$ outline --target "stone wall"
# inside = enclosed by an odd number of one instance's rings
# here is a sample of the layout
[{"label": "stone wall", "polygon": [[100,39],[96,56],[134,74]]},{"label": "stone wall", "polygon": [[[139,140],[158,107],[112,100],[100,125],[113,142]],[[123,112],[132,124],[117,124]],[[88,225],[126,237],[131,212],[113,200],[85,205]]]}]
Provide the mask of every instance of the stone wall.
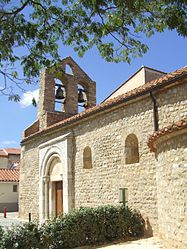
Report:
[{"label": "stone wall", "polygon": [[[98,117],[76,127],[75,133],[76,143],[75,168],[75,207],[86,206],[95,206],[107,204],[119,204],[119,188],[123,187],[128,188],[128,205],[141,211],[144,217],[149,219],[153,229],[157,228],[156,190],[155,160],[153,155],[149,153],[149,150],[146,144],[148,134],[153,133],[153,126],[152,103],[150,99],[146,99],[137,103],[133,103],[119,109]],[[140,160],[139,163],[131,164],[125,164],[125,139],[131,133],[135,134],[138,140]],[[86,146],[90,147],[92,151],[92,169],[83,169],[83,151]]]},{"label": "stone wall", "polygon": [[159,127],[160,129],[180,120],[187,116],[187,100],[186,96],[187,90],[187,81],[186,81],[181,85],[180,85],[170,88],[155,95],[157,103],[158,103],[159,123]]},{"label": "stone wall", "polygon": [[157,169],[158,209],[158,214],[159,232],[165,243],[165,248],[171,249],[175,248],[186,249],[187,247],[187,226],[186,228],[187,220],[187,154],[187,129],[185,129],[163,137],[159,138],[156,143],[156,147],[157,151],[156,155],[157,159]]},{"label": "stone wall", "polygon": [[22,157],[21,161],[20,170],[19,199],[19,216],[25,219],[28,219],[29,213],[31,213],[32,219],[38,219],[39,215],[39,199],[38,195],[39,189],[39,164],[38,149],[35,143],[34,142],[32,147],[26,149],[25,151],[25,147],[22,147]]}]

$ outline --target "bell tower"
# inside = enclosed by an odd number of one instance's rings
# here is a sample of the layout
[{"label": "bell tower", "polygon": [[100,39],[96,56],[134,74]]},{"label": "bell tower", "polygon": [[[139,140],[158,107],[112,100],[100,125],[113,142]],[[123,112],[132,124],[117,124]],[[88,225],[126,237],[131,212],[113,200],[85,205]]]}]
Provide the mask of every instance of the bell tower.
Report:
[{"label": "bell tower", "polygon": [[80,106],[85,110],[96,105],[96,83],[90,79],[90,78],[78,65],[71,57],[67,57],[61,61],[58,65],[51,69],[47,69],[43,70],[41,74],[40,87],[38,109],[39,130],[44,129],[49,126],[62,120],[77,114]]}]

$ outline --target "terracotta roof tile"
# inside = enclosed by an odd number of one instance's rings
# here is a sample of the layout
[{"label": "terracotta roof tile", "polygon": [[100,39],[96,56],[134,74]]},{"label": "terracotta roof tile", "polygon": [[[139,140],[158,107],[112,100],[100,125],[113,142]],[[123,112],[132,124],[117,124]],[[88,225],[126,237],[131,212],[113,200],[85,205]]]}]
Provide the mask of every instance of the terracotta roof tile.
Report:
[{"label": "terracotta roof tile", "polygon": [[19,148],[4,148],[4,151],[8,154],[19,154],[17,155],[21,154],[21,149]]},{"label": "terracotta roof tile", "polygon": [[187,118],[184,118],[184,119],[172,124],[169,126],[163,128],[158,131],[154,132],[153,135],[151,135],[149,139],[147,144],[148,144],[149,147],[151,152],[154,152],[156,150],[154,146],[154,142],[159,138],[163,136],[168,135],[170,133],[176,132],[176,131],[187,128]]},{"label": "terracotta roof tile", "polygon": [[19,148],[2,148],[4,149],[0,149],[0,156],[2,157],[6,157],[10,154],[19,155],[21,154],[21,149]]},{"label": "terracotta roof tile", "polygon": [[15,170],[5,169],[0,169],[0,182],[19,182],[19,170],[13,169]]},{"label": "terracotta roof tile", "polygon": [[147,83],[128,92],[106,101],[98,105],[88,109],[83,112],[61,121],[50,126],[43,130],[29,136],[25,138],[22,142],[26,141],[28,138],[33,137],[38,134],[44,133],[49,130],[51,130],[58,127],[64,126],[87,117],[98,112],[106,109],[134,98],[141,94],[144,94],[159,87],[162,87],[165,83],[167,84],[171,81],[173,81],[177,79],[177,78],[181,78],[182,76],[187,75],[187,66],[165,75],[164,76],[157,79],[151,81]]}]

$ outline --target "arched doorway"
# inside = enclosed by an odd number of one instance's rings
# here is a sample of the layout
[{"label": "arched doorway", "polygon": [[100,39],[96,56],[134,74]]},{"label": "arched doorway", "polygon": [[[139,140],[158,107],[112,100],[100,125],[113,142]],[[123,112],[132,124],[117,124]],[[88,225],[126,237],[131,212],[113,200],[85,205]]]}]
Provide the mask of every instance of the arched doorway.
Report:
[{"label": "arched doorway", "polygon": [[43,178],[44,186],[44,218],[46,219],[53,218],[58,216],[63,215],[64,210],[63,205],[64,207],[63,196],[64,196],[63,191],[63,183],[64,185],[63,177],[64,171],[62,163],[58,155],[54,153],[49,159],[47,163],[47,165],[45,175]]},{"label": "arched doorway", "polygon": [[39,169],[40,173],[39,190],[39,219],[41,223],[48,219],[52,218],[60,214],[69,213],[74,207],[74,181],[72,169],[72,158],[73,152],[72,139],[71,132],[48,141],[44,143],[39,146]]}]

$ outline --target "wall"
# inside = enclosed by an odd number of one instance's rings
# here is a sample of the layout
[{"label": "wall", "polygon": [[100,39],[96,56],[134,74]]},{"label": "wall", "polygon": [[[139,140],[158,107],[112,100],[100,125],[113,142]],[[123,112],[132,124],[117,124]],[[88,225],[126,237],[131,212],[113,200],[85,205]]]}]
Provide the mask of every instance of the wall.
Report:
[{"label": "wall", "polygon": [[29,213],[31,213],[33,219],[38,219],[39,215],[38,213],[39,205],[39,164],[38,149],[35,142],[32,147],[25,151],[24,152],[25,147],[22,147],[22,154],[23,156],[21,160],[20,171],[20,180],[19,184],[20,188],[19,197],[19,212],[21,217],[28,218]]},{"label": "wall", "polygon": [[187,226],[186,228],[187,220],[187,155],[187,129],[168,136],[163,137],[158,140],[156,145],[157,151],[156,155],[157,157],[157,175],[158,197],[158,212],[159,232],[163,239],[165,243],[165,248],[171,249],[175,248],[186,249],[187,247]]},{"label": "wall", "polygon": [[18,154],[19,155],[13,154],[9,154],[8,159],[8,168],[10,168],[11,167],[13,163],[21,161],[20,160],[20,155]]},{"label": "wall", "polygon": [[167,89],[167,91],[160,92],[159,94],[155,94],[156,100],[158,104],[159,122],[159,128],[165,127],[182,119],[187,116],[187,100],[186,96],[187,90],[187,80],[185,80],[182,85],[178,85],[169,89]]},{"label": "wall", "polygon": [[[124,187],[128,188],[128,205],[141,211],[145,219],[149,216],[149,222],[151,223],[152,229],[157,230],[156,188],[155,163],[154,155],[150,154],[146,143],[148,134],[153,133],[153,125],[152,104],[150,99],[144,99],[138,103],[134,103],[91,120],[81,125],[77,126],[74,132],[76,140],[75,169],[75,207],[86,206],[95,206],[107,204],[119,204],[119,188]],[[125,138],[133,132],[138,138],[140,159],[139,163],[131,164],[125,164]],[[92,159],[93,169],[83,169],[83,151],[86,146],[91,147],[93,157]]]},{"label": "wall", "polygon": [[18,209],[18,192],[13,192],[13,185],[17,185],[18,187],[18,183],[11,183],[1,182],[0,185],[0,212],[3,212],[4,207],[8,208],[7,209],[7,211],[17,211]]},{"label": "wall", "polygon": [[8,158],[6,157],[0,157],[0,168],[8,168]]}]

